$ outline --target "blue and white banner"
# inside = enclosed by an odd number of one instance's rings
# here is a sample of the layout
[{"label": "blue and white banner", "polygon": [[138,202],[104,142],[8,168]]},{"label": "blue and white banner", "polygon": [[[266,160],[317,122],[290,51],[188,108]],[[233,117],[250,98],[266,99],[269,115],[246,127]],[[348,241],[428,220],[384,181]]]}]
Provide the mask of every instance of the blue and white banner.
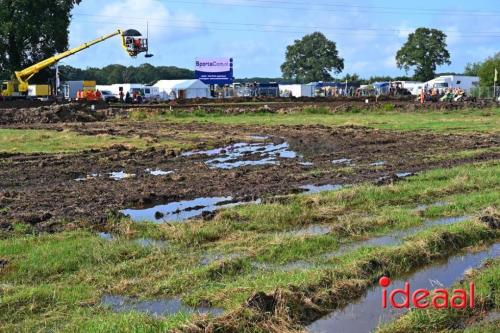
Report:
[{"label": "blue and white banner", "polygon": [[196,62],[195,71],[196,79],[200,80],[206,84],[231,84],[234,78],[233,75],[233,58],[196,58]]}]

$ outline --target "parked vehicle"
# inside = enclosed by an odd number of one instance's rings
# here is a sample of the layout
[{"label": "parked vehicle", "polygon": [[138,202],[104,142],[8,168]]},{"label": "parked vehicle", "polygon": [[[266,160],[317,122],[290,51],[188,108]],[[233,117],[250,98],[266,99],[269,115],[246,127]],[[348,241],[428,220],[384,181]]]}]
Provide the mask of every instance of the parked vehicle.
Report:
[{"label": "parked vehicle", "polygon": [[108,102],[118,102],[119,100],[119,98],[114,95],[111,91],[107,90],[102,90],[101,93],[101,97],[103,101]]}]

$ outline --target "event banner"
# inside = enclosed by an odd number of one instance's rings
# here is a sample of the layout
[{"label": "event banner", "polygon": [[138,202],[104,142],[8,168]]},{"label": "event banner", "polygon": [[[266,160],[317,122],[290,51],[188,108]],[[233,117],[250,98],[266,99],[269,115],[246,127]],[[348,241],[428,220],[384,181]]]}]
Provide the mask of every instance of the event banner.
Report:
[{"label": "event banner", "polygon": [[206,84],[231,84],[233,81],[233,58],[196,58],[196,62],[195,71],[196,79],[200,80]]}]

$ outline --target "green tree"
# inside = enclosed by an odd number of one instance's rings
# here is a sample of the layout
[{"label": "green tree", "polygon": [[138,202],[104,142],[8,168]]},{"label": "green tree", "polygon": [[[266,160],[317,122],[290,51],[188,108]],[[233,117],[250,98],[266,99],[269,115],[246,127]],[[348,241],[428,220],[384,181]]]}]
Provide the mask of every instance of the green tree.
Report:
[{"label": "green tree", "polygon": [[293,45],[287,46],[286,58],[285,62],[280,66],[285,79],[293,79],[298,82],[328,81],[332,79],[330,72],[339,73],[344,69],[344,60],[339,57],[335,42],[328,40],[321,32],[315,32],[305,36],[300,40],[296,40]]},{"label": "green tree", "polygon": [[[500,81],[500,52],[497,52],[496,54],[488,58],[478,66],[477,74],[480,79],[480,85],[484,87],[492,87],[494,84],[495,67],[499,73],[498,78]],[[497,87],[500,82],[497,81]]]},{"label": "green tree", "polygon": [[451,64],[450,55],[447,49],[446,38],[446,34],[441,31],[436,29],[419,28],[413,33],[409,34],[407,42],[402,47],[396,54],[396,61],[399,68],[404,68],[407,72],[411,67],[415,67],[414,79],[421,81],[427,81],[434,78],[436,68],[438,65]]},{"label": "green tree", "polygon": [[464,71],[464,75],[473,76],[477,76],[479,72],[480,66],[481,68],[481,62],[476,62],[474,63],[468,63],[465,68]]},{"label": "green tree", "polygon": [[67,49],[68,45],[68,29],[71,17],[71,9],[82,0],[46,0],[42,1],[24,0],[0,0],[0,72],[4,76],[9,76],[15,71],[26,67]]}]

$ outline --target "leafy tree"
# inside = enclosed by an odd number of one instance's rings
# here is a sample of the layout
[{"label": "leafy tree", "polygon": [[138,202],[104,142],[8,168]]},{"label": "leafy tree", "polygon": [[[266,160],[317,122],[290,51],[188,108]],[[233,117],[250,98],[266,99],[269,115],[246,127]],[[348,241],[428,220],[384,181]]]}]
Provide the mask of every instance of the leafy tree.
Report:
[{"label": "leafy tree", "polygon": [[[500,80],[500,52],[498,52],[491,57],[487,58],[484,62],[475,63],[474,66],[477,72],[475,73],[479,76],[480,80],[480,86],[487,87],[492,87],[494,84],[495,67],[499,73],[498,79]],[[500,83],[500,82],[497,82],[497,86]]]},{"label": "leafy tree", "polygon": [[477,62],[473,63],[468,63],[465,68],[464,71],[464,75],[473,76],[477,76],[479,72],[480,66],[481,68],[481,64],[480,62]]},{"label": "leafy tree", "polygon": [[281,68],[284,79],[293,79],[298,82],[328,81],[332,79],[330,72],[339,73],[344,69],[344,60],[339,57],[335,42],[328,40],[321,32],[315,32],[305,36],[300,40],[296,40],[293,45],[287,46],[286,59]]},{"label": "leafy tree", "polygon": [[[0,0],[0,74],[5,78],[10,78],[13,72],[24,68],[67,49],[68,45],[68,29],[73,7],[81,2],[81,0],[46,0],[42,1],[24,0]],[[43,75],[41,72],[34,80],[42,80]]]},{"label": "leafy tree", "polygon": [[421,81],[427,81],[434,78],[437,65],[451,64],[450,55],[447,49],[446,38],[446,34],[441,31],[436,29],[418,28],[415,32],[410,34],[407,41],[397,53],[396,58],[397,64],[399,68],[404,68],[407,72],[411,67],[415,67],[414,79]]}]

